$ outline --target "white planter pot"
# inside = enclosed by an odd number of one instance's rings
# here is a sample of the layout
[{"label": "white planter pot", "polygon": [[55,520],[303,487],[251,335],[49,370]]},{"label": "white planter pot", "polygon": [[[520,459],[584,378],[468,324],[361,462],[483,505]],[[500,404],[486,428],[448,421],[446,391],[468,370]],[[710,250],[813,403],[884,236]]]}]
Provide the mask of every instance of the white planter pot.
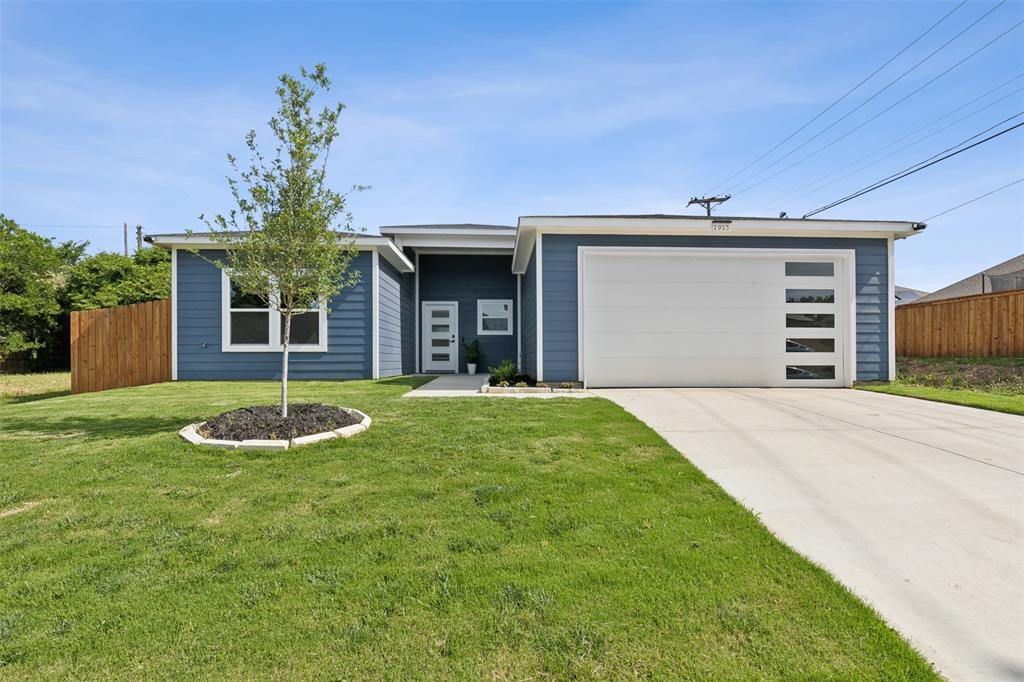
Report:
[{"label": "white planter pot", "polygon": [[474,375],[476,374],[477,366],[475,363],[467,363],[467,373],[470,375]]}]

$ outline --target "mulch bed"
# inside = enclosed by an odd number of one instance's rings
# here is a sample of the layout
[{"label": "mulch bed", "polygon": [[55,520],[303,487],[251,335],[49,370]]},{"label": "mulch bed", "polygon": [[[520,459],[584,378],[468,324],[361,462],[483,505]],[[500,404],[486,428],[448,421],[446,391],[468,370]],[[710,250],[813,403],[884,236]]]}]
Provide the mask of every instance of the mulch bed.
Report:
[{"label": "mulch bed", "polygon": [[278,405],[264,405],[239,409],[227,412],[207,421],[197,430],[205,438],[240,441],[250,439],[276,440],[293,438],[325,432],[359,423],[361,419],[338,407],[321,404],[293,404],[288,407],[289,416],[285,419],[281,418]]},{"label": "mulch bed", "polygon": [[[515,386],[516,384],[521,382],[526,384],[531,387],[536,386],[536,380],[531,376],[524,374],[520,374],[512,377],[509,381],[509,386]],[[499,383],[492,378],[489,381],[489,385],[495,386]]]}]

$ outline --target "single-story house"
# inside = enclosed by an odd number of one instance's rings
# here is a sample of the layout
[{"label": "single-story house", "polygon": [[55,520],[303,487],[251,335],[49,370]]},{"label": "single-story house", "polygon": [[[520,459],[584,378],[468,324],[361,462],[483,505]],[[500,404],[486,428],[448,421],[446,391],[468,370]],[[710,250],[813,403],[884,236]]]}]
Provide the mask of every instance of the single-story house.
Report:
[{"label": "single-story house", "polygon": [[913,302],[932,302],[954,298],[984,294],[1019,290],[1024,289],[1024,254],[1020,254],[1003,262],[960,280],[936,291],[919,297]]},{"label": "single-story house", "polygon": [[[484,368],[512,358],[526,374],[548,382],[579,381],[590,387],[633,386],[849,386],[855,380],[888,380],[895,374],[893,241],[917,234],[926,226],[913,222],[648,215],[521,216],[517,226],[462,224],[381,226],[379,235],[358,236],[360,282],[293,326],[290,376],[299,379],[349,379],[466,371],[464,344],[479,339]],[[172,252],[172,376],[176,379],[271,379],[279,377],[280,320],[259,304],[233,294],[228,275],[191,250],[217,251],[220,246],[206,234],[159,234],[146,239]]]}]

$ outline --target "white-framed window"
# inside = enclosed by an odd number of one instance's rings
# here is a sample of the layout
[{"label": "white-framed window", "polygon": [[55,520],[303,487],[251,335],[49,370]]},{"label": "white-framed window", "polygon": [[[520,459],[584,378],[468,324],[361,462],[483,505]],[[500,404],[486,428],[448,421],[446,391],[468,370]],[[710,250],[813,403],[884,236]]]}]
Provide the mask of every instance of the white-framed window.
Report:
[{"label": "white-framed window", "polygon": [[[285,325],[283,316],[271,307],[271,303],[276,295],[273,284],[265,295],[260,296],[241,293],[232,286],[229,271],[221,270],[222,294],[222,350],[228,352],[254,352],[281,351]],[[327,321],[326,306],[320,305],[292,316],[289,350],[299,352],[323,352],[327,350]]]},{"label": "white-framed window", "polygon": [[512,314],[512,300],[481,299],[477,301],[477,335],[512,335],[513,331]]}]

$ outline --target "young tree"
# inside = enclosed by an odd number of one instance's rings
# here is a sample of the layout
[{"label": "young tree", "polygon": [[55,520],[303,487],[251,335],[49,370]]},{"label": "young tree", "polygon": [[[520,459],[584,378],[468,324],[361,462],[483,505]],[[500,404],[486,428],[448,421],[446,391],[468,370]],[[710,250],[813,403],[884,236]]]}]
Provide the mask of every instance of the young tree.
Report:
[{"label": "young tree", "polygon": [[[326,186],[326,165],[332,143],[338,135],[338,120],[344,104],[327,105],[315,115],[312,110],[312,97],[331,88],[324,63],[309,71],[301,67],[299,77],[283,74],[275,91],[281,103],[268,124],[277,141],[274,156],[268,159],[258,148],[255,130],[250,130],[245,140],[251,158],[244,169],[231,153],[227,157],[234,175],[227,180],[236,205],[227,215],[217,214],[210,220],[200,216],[218,242],[225,246],[225,259],[211,261],[228,272],[233,286],[241,294],[259,297],[281,316],[281,416],[288,417],[288,381],[289,349],[293,318],[319,305],[326,306],[334,295],[358,282],[360,273],[349,268],[357,253],[351,215],[344,206],[348,193],[338,193]],[[356,185],[351,191],[366,189]]]}]

